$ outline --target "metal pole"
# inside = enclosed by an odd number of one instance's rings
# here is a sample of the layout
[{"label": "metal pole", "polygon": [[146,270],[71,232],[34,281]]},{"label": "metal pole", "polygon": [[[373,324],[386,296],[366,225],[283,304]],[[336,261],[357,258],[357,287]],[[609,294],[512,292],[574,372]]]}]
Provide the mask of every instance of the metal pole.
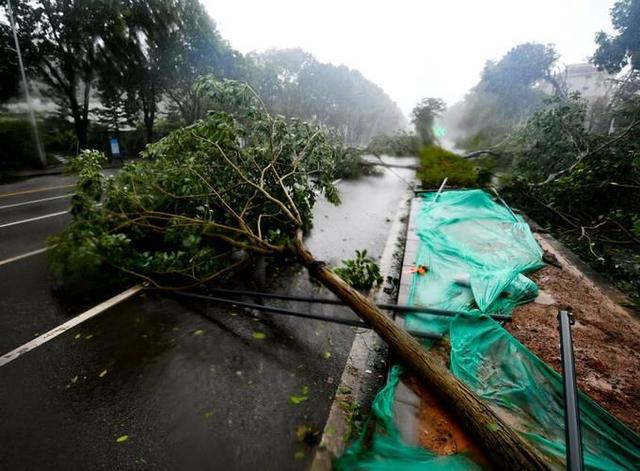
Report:
[{"label": "metal pole", "polygon": [[504,205],[516,222],[519,222],[518,218],[514,212],[511,208],[504,200],[499,194],[496,188],[492,186],[491,188],[494,193],[499,201]]},{"label": "metal pole", "polygon": [[11,0],[7,0],[7,11],[9,18],[14,40],[17,55],[24,89],[25,97],[34,135],[38,157],[43,167],[46,167],[46,158],[42,146],[35,116],[32,106],[30,91],[25,71],[20,47],[17,34],[17,30],[14,18],[11,4]]},{"label": "metal pole", "polygon": [[566,454],[567,468],[571,471],[583,471],[583,456],[579,408],[579,401],[577,392],[576,377],[572,341],[571,326],[574,322],[573,315],[561,309],[558,314],[561,345],[563,384],[565,404],[565,422]]},{"label": "metal pole", "polygon": [[448,180],[448,177],[445,177],[442,182],[435,196],[433,201],[430,203],[432,204],[436,203],[440,196]]}]

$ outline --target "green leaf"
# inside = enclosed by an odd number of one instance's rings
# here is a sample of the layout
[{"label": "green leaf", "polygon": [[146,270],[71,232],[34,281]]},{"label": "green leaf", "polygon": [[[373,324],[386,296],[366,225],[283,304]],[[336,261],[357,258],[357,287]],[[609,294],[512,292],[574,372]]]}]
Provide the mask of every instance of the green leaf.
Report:
[{"label": "green leaf", "polygon": [[256,331],[257,332],[253,332],[252,337],[255,339],[259,340],[263,340],[267,338],[267,336],[266,334],[262,332]]},{"label": "green leaf", "polygon": [[299,395],[294,395],[290,396],[290,402],[295,405],[299,404],[308,400],[309,398],[309,387],[305,384],[301,389],[301,391]]},{"label": "green leaf", "polygon": [[297,405],[308,400],[309,399],[308,396],[300,395],[293,395],[291,396],[290,397],[290,402],[295,405]]},{"label": "green leaf", "polygon": [[125,435],[127,434],[119,436],[116,440],[117,443],[123,443],[129,440],[129,435]]}]

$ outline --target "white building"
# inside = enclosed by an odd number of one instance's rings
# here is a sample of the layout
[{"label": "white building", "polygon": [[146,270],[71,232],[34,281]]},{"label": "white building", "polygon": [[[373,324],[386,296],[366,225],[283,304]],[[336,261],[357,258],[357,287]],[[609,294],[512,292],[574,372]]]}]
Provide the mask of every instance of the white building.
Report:
[{"label": "white building", "polygon": [[569,91],[576,91],[581,93],[583,97],[590,101],[598,99],[607,95],[612,90],[614,76],[604,71],[599,71],[593,64],[587,63],[573,64],[567,65],[563,73],[562,77]]}]

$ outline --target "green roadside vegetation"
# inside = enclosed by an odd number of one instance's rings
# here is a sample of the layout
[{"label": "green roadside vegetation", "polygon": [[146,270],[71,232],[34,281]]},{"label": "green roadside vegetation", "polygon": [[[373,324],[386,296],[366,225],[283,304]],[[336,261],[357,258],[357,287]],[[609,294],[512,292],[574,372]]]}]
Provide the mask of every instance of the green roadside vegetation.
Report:
[{"label": "green roadside vegetation", "polygon": [[[597,271],[605,275],[637,305],[640,301],[640,102],[638,95],[640,84],[640,0],[620,0],[611,9],[614,34],[596,33],[597,47],[590,60],[595,67],[610,74],[606,80],[608,93],[599,97],[586,97],[572,91],[557,68],[558,55],[552,45],[528,43],[515,46],[500,60],[487,62],[479,82],[461,102],[451,107],[444,119],[450,126],[458,129],[456,147],[469,156],[481,176],[479,187],[490,180],[509,204],[522,211],[569,247]],[[438,167],[443,165],[423,158],[421,175],[443,176]]]}]

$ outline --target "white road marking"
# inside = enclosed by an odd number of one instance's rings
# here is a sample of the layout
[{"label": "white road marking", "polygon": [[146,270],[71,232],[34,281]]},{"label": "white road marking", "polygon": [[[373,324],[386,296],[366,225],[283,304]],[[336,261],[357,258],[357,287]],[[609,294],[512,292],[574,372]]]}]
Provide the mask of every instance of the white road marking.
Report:
[{"label": "white road marking", "polygon": [[144,287],[143,285],[136,285],[92,308],[32,340],[0,357],[0,367],[4,366],[24,354],[38,347],[78,325],[98,315],[116,305],[136,295],[142,291]]},{"label": "white road marking", "polygon": [[23,202],[0,206],[0,210],[12,208],[27,205],[50,201],[69,197],[74,193],[68,193],[63,195],[40,199]]},{"label": "white road marking", "polygon": [[22,195],[48,191],[53,190],[74,187],[76,184],[67,184],[65,185],[60,185],[49,187],[15,192],[10,193],[0,194],[0,198],[14,196]]},{"label": "white road marking", "polygon": [[39,249],[26,253],[16,256],[0,261],[0,266],[2,266],[26,258],[43,253],[56,246],[54,245],[50,246]]},{"label": "white road marking", "polygon": [[66,210],[64,211],[47,214],[23,220],[7,223],[0,225],[0,229],[12,226],[31,222],[48,218],[50,218],[62,215],[69,213],[70,210]]}]

